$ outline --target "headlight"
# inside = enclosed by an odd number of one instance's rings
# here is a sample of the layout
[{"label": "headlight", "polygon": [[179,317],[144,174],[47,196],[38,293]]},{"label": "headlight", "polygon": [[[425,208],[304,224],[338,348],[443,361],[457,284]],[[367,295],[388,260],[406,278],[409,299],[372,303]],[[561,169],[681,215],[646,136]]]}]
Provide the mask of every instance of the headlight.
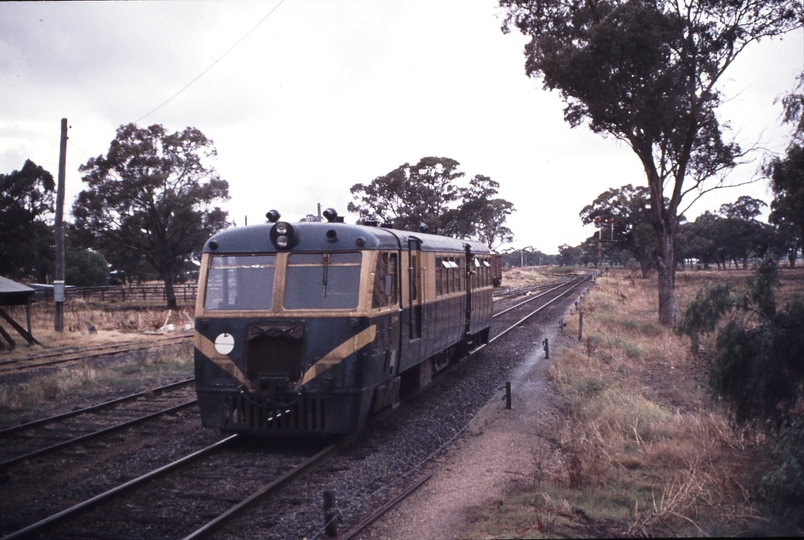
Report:
[{"label": "headlight", "polygon": [[298,235],[298,228],[292,224],[285,222],[277,222],[271,229],[270,234],[270,238],[274,245],[279,249],[290,249],[297,245],[299,240]]}]

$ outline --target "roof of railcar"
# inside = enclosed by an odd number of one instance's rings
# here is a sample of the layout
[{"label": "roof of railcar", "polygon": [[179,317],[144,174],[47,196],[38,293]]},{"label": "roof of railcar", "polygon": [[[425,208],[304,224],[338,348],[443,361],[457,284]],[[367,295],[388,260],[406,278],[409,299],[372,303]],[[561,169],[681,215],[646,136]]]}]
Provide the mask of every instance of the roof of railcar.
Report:
[{"label": "roof of railcar", "polygon": [[[318,222],[300,222],[291,224],[298,229],[298,244],[288,250],[277,250],[270,238],[270,231],[274,224],[269,223],[228,229],[212,236],[204,245],[203,251],[207,253],[240,253],[290,251],[353,251],[357,249],[382,250],[407,249],[408,240],[420,240],[422,251],[463,251],[466,244],[470,245],[473,253],[490,253],[489,248],[481,242],[457,239],[441,236],[369,226],[340,223]],[[337,232],[337,239],[334,243],[328,239],[327,234],[331,229]],[[216,249],[209,247],[212,242],[218,245]]]}]

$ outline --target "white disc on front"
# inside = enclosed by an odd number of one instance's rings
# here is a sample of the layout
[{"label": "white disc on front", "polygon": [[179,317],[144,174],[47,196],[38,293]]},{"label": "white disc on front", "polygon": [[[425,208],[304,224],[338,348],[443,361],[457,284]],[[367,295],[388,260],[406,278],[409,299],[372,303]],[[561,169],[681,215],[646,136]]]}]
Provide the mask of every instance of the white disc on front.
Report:
[{"label": "white disc on front", "polygon": [[215,341],[214,345],[217,352],[222,355],[227,355],[233,350],[235,341],[232,335],[228,333],[223,333],[218,335]]}]

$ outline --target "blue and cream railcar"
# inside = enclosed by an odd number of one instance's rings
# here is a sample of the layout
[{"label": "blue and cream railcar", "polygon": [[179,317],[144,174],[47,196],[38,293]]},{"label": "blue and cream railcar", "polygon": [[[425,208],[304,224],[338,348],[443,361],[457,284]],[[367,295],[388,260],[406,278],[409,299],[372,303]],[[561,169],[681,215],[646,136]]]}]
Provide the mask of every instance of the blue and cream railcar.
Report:
[{"label": "blue and cream railcar", "polygon": [[230,229],[210,237],[203,249],[195,323],[195,376],[203,425],[227,431],[295,435],[354,433],[361,428],[370,413],[397,404],[399,396],[428,384],[434,373],[487,342],[492,313],[492,269],[489,249],[481,243],[375,227],[334,222],[279,222],[277,213],[271,212],[274,223]]}]

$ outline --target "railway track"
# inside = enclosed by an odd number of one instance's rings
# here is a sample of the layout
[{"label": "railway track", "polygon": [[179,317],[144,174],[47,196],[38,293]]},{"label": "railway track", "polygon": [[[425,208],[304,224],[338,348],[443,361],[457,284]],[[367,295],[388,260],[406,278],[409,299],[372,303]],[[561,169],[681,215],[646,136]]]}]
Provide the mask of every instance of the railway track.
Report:
[{"label": "railway track", "polygon": [[[263,497],[269,496],[300,477],[349,442],[351,438],[310,451],[309,445],[289,453],[280,445],[272,449],[243,443],[243,436],[233,435],[226,438],[26,527],[7,536],[3,540],[34,537],[40,535],[60,537],[94,537],[98,530],[113,531],[116,536],[159,538],[198,538],[209,533]],[[196,500],[189,505],[187,494],[191,494]]]},{"label": "railway track", "polygon": [[21,357],[8,359],[0,361],[0,374],[38,368],[47,367],[95,358],[163,348],[167,345],[189,343],[192,338],[192,334],[183,334],[149,341],[133,343],[129,342],[108,344],[91,347],[73,347],[39,352]]},{"label": "railway track", "polygon": [[0,472],[27,459],[41,456],[98,438],[191,406],[198,401],[188,396],[193,390],[187,388],[195,379],[188,379],[116,399],[100,404],[0,430]]},{"label": "railway track", "polygon": [[547,283],[537,285],[533,285],[501,290],[494,293],[493,297],[496,302],[509,299],[513,299],[522,296],[529,295],[541,290],[548,289],[566,282],[573,278],[569,276],[558,280]]},{"label": "railway track", "polygon": [[[500,324],[492,326],[492,336],[488,342],[492,343],[511,331],[521,326],[524,322],[570,294],[589,280],[591,276],[581,275],[564,282],[556,284],[540,293],[532,296],[507,308],[496,310],[493,316],[495,322],[500,321],[507,326],[499,328]],[[519,310],[535,301],[539,301],[538,305],[533,310]],[[517,319],[521,314],[522,318]]]},{"label": "railway track", "polygon": [[[374,452],[382,452],[382,445],[369,443],[366,450],[363,441],[355,445],[356,436],[322,448],[314,454],[305,453],[301,456],[290,447],[279,444],[273,451],[266,451],[264,445],[256,447],[234,436],[222,440],[58,512],[10,534],[7,538],[64,536],[83,537],[98,536],[98,531],[123,537],[140,538],[199,538],[228,525],[230,532],[245,522],[254,527],[255,520],[274,537],[284,537],[285,522],[279,523],[284,515],[288,521],[316,514],[315,523],[308,523],[307,536],[321,535],[320,509],[309,510],[309,501],[303,501],[296,493],[305,491],[296,480],[316,467],[316,485],[342,484],[341,476],[349,474],[355,462],[369,461]],[[395,475],[394,488],[384,492],[385,485],[369,494],[361,493],[356,497],[363,499],[353,504],[362,509],[347,520],[347,538],[356,534],[426,480],[415,476],[418,470],[454,440],[468,424],[468,420],[446,441],[442,443],[424,460],[417,462],[402,474]],[[490,346],[534,316],[573,294],[589,277],[583,276],[551,287],[496,312]],[[440,377],[434,380],[433,388],[443,381],[446,388],[452,384],[450,377]],[[256,510],[238,521],[238,514],[255,505]],[[276,492],[283,487],[292,490],[282,498]],[[465,360],[450,369],[459,369],[466,364]],[[270,509],[266,510],[266,499],[270,499]],[[407,486],[399,482],[407,478]],[[386,413],[392,417],[396,410]]]}]

